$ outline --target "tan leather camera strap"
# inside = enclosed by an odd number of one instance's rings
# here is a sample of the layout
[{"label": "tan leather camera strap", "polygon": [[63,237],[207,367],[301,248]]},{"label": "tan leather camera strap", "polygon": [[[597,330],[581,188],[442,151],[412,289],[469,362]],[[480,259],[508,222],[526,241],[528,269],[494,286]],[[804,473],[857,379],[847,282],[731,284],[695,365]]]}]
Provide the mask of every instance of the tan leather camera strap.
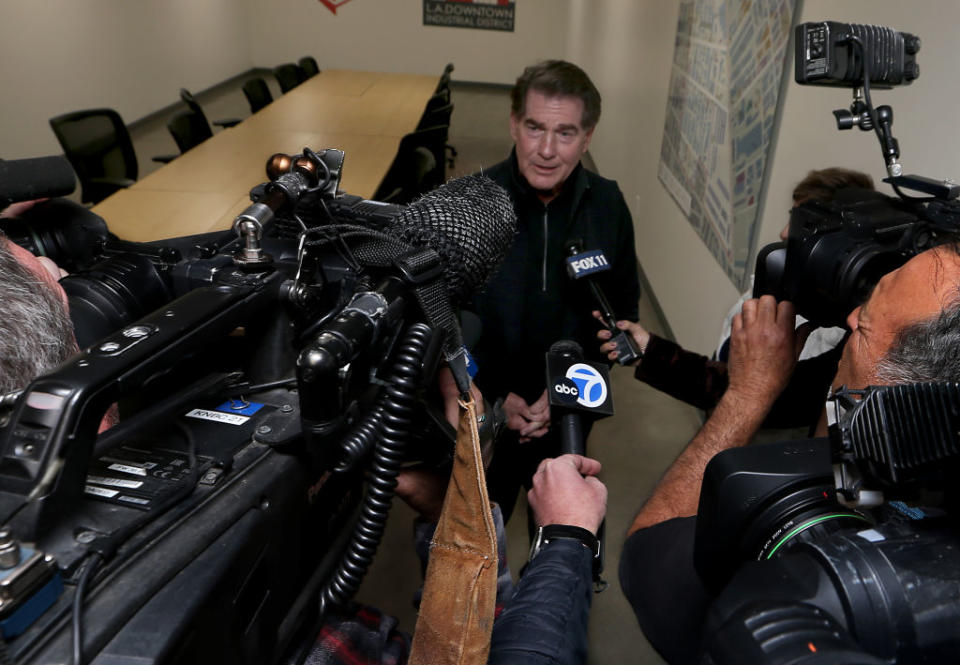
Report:
[{"label": "tan leather camera strap", "polygon": [[412,665],[471,665],[487,663],[495,609],[498,568],[496,534],[487,493],[477,426],[476,404],[472,399],[465,404],[462,400],[453,467],[441,515],[431,546],[422,600],[414,634],[409,661]]}]

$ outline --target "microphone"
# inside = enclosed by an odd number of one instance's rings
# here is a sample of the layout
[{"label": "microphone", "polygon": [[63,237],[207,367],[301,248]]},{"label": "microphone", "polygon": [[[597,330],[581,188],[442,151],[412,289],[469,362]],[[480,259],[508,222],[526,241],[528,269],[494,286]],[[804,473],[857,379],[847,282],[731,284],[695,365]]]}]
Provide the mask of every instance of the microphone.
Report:
[{"label": "microphone", "polygon": [[[444,331],[444,355],[462,393],[468,392],[470,379],[466,367],[466,356],[459,324],[450,304],[462,302],[484,283],[505,254],[516,231],[516,219],[512,203],[506,191],[485,176],[467,176],[446,183],[405,208],[381,229],[358,234],[360,242],[351,244],[353,256],[363,265],[398,268],[408,289],[412,291],[430,324]],[[378,327],[390,319],[371,314],[336,317],[317,337],[317,343],[309,347],[300,358],[303,366],[332,362],[341,364],[356,356],[377,336]],[[392,287],[388,296],[377,310],[385,312],[391,309],[391,302],[405,290]],[[337,237],[347,240],[348,232],[342,232]],[[367,321],[364,325],[355,325],[354,321]]]},{"label": "microphone", "polygon": [[503,258],[516,233],[516,218],[512,201],[506,191],[486,176],[469,175],[448,182],[408,206],[384,228],[384,232],[416,248],[431,248],[440,256],[444,277],[451,300],[456,303],[463,302],[483,285]]},{"label": "microphone", "polygon": [[598,305],[603,325],[610,331],[618,353],[617,362],[622,365],[626,365],[641,357],[642,353],[637,346],[631,335],[624,331],[620,331],[616,326],[617,319],[610,304],[593,275],[610,270],[609,262],[601,250],[584,251],[582,239],[574,239],[566,243],[564,250],[567,255],[566,262],[568,274],[574,281],[585,280]]},{"label": "microphone", "polygon": [[548,399],[552,412],[560,413],[561,452],[585,455],[585,444],[582,432],[581,416],[585,414],[593,419],[613,415],[612,395],[609,386],[609,374],[605,365],[584,361],[582,346],[571,340],[560,340],[552,345],[546,356],[546,380]]},{"label": "microphone", "polygon": [[[586,447],[582,429],[581,415],[575,410],[564,408],[559,420],[560,442],[561,455],[570,453],[585,456],[586,452]],[[570,340],[560,340],[552,345],[548,353],[548,367],[551,362],[567,364],[571,366],[583,360],[583,351],[580,345]],[[551,393],[550,405],[554,408],[554,401],[558,402],[557,406],[567,406],[567,401],[554,396],[554,392],[558,395],[579,395],[579,388],[577,393],[569,393],[569,385],[561,381],[554,384]],[[548,382],[552,379],[548,375]],[[566,378],[566,370],[563,377]]]},{"label": "microphone", "polygon": [[57,197],[67,195],[75,190],[75,178],[74,171],[64,156],[53,156],[12,160],[0,160],[0,210],[13,203],[35,199]]},{"label": "microphone", "polygon": [[[561,340],[554,343],[546,355],[548,398],[553,416],[559,411],[558,425],[560,436],[560,453],[586,456],[586,442],[583,432],[582,417],[586,414],[593,418],[605,417],[613,414],[612,396],[609,386],[609,375],[605,365],[584,362],[582,346],[571,340]],[[594,563],[593,573],[594,583],[599,591],[607,587],[601,577],[603,571],[605,555],[605,519],[597,530],[599,545],[598,556]]]}]

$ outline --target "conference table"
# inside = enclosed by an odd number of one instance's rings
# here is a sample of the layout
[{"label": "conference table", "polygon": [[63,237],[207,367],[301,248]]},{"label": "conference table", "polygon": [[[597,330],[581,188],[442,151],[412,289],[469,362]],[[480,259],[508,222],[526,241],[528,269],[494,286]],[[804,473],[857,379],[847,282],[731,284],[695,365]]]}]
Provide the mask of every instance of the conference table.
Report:
[{"label": "conference table", "polygon": [[230,228],[234,218],[250,204],[249,189],[266,180],[265,165],[268,157],[277,152],[296,154],[306,147],[316,150],[335,148],[346,151],[340,188],[348,193],[371,198],[394,159],[402,136],[415,130],[427,102],[435,90],[439,76],[341,70],[324,70],[233,127],[222,131],[126,189],[118,191],[92,208],[121,240],[148,241]]}]

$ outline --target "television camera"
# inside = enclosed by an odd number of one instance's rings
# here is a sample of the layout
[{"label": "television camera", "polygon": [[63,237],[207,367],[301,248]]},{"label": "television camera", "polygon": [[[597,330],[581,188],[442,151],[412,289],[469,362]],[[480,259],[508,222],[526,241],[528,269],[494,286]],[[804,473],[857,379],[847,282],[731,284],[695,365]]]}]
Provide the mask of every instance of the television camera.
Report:
[{"label": "television camera", "polygon": [[[15,237],[50,247],[74,247],[79,272],[63,279],[82,352],[0,403],[0,649],[17,663],[75,662],[244,663],[298,662],[326,614],[350,600],[377,550],[401,464],[414,458],[442,465],[452,455],[452,428],[445,422],[432,377],[446,360],[462,394],[469,383],[454,306],[480,286],[512,240],[515,223],[507,194],[485,177],[455,179],[409,207],[392,206],[339,192],[344,152],[304,150],[300,156],[274,155],[267,163],[269,181],[251,191],[251,204],[227,231],[146,243],[120,242],[86,216],[84,242],[58,242],[68,233],[41,225]],[[104,415],[118,403],[120,423],[97,435]]]},{"label": "television camera", "polygon": [[[703,642],[703,663],[795,663],[868,664],[957,662],[960,658],[960,566],[955,479],[960,466],[960,383],[934,383],[835,390],[829,401],[830,438],[733,448],[717,455],[706,468],[699,505],[694,560],[700,579],[717,598],[710,609]],[[766,247],[758,256],[755,296],[767,293],[795,302],[798,312],[818,325],[843,325],[847,314],[863,302],[878,279],[925,249],[956,239],[960,221],[955,183],[902,174],[897,144],[890,132],[893,114],[889,107],[873,108],[869,89],[908,83],[920,74],[914,58],[920,41],[912,35],[878,27],[824,22],[797,26],[795,79],[798,83],[855,87],[851,110],[835,112],[839,129],[876,129],[897,199],[859,190],[840,193],[832,203],[808,202],[793,209],[788,242]],[[922,199],[906,195],[903,188],[930,194]]]},{"label": "television camera", "polygon": [[[794,303],[798,313],[819,326],[844,326],[847,315],[865,300],[880,277],[904,264],[913,256],[947,240],[960,226],[959,186],[951,180],[939,180],[917,175],[903,175],[898,142],[892,135],[893,110],[887,105],[874,108],[870,88],[886,88],[910,83],[920,75],[916,55],[920,47],[920,38],[884,27],[828,22],[798,24],[795,31],[795,79],[798,84],[853,87],[854,100],[849,110],[834,111],[839,130],[857,126],[863,131],[875,131],[881,146],[888,174],[886,179],[898,197],[853,188],[839,191],[833,202],[807,201],[792,208],[787,242],[769,244],[757,253],[753,296],[768,294]],[[929,195],[921,197],[905,194],[908,189]]]}]

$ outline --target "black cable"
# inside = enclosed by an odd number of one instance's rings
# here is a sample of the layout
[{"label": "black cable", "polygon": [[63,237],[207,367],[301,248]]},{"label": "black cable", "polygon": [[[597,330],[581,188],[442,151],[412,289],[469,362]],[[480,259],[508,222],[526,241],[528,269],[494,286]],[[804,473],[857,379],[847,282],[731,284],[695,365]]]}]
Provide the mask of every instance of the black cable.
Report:
[{"label": "black cable", "polygon": [[251,385],[242,384],[235,386],[230,386],[228,392],[225,396],[229,398],[243,395],[249,393],[255,393],[273,389],[291,386],[296,386],[297,382],[296,376],[263,383]]},{"label": "black cable", "polygon": [[100,552],[94,551],[86,555],[86,561],[80,574],[73,599],[72,632],[72,665],[83,665],[83,625],[82,621],[83,613],[83,600],[88,583],[96,571],[102,564],[104,559]]},{"label": "black cable", "polygon": [[382,416],[368,479],[368,489],[363,501],[359,522],[335,572],[320,593],[320,616],[325,615],[330,607],[345,604],[356,592],[379,546],[388,515],[412,422],[415,405],[415,394],[421,383],[421,370],[431,337],[431,328],[424,323],[416,323],[409,328],[399,350],[390,377],[385,388]]},{"label": "black cable", "polygon": [[188,496],[194,489],[199,479],[199,469],[196,453],[196,441],[190,429],[180,422],[175,422],[176,427],[183,436],[187,445],[188,464],[191,471],[189,478],[178,490],[171,494],[151,511],[144,513],[142,517],[107,535],[99,537],[93,541],[85,558],[86,560],[80,573],[72,604],[72,631],[73,656],[72,665],[83,665],[82,655],[83,635],[82,617],[83,613],[83,602],[87,586],[97,569],[116,552],[120,545],[126,541],[132,534],[145,526],[172,506]]},{"label": "black cable", "polygon": [[[868,54],[862,41],[855,35],[847,35],[846,40],[858,47],[863,65],[863,90],[866,109],[871,121],[872,126],[880,144],[882,152],[884,151],[884,137],[877,120],[877,115],[871,99]],[[927,202],[936,200],[936,197],[917,197],[906,194],[895,183],[890,183],[894,191],[901,199],[914,202]],[[884,152],[884,163],[888,166],[886,156]]]}]

